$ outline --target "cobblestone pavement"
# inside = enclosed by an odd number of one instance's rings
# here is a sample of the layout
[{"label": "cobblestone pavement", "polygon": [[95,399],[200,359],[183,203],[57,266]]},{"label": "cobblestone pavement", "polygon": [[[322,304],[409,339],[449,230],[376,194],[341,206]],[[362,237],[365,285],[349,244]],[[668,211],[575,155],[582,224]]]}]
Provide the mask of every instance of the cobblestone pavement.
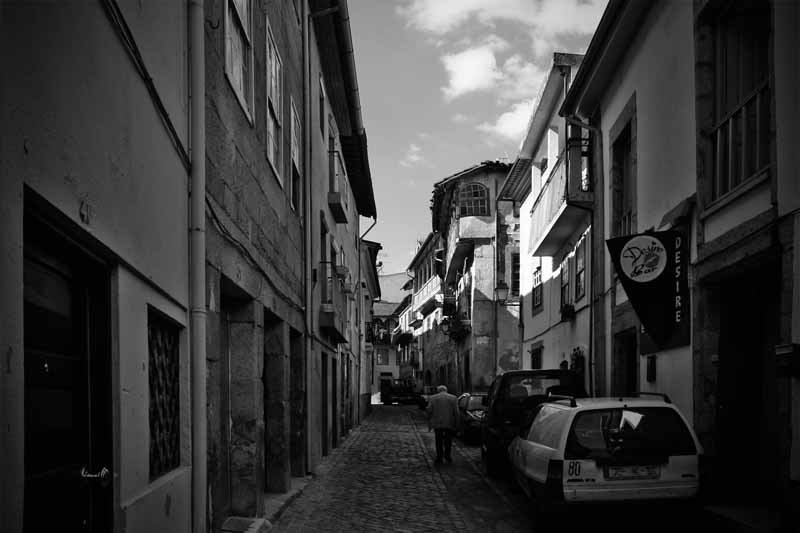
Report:
[{"label": "cobblestone pavement", "polygon": [[415,407],[373,406],[373,413],[357,428],[323,462],[315,478],[306,488],[280,515],[271,531],[293,533],[322,532],[389,532],[525,532],[548,533],[611,531],[618,533],[664,533],[697,528],[709,531],[728,531],[724,528],[712,527],[699,515],[666,508],[628,504],[607,508],[588,506],[568,510],[550,524],[537,524],[526,496],[511,480],[486,477],[481,463],[479,447],[454,439],[453,464],[434,465],[434,434],[428,430],[422,411]]},{"label": "cobblestone pavement", "polygon": [[479,448],[466,446],[454,439],[453,464],[437,465],[433,463],[433,433],[429,433],[421,411],[414,407],[388,406],[374,406],[373,412],[323,463],[316,477],[301,494],[281,514],[272,531],[281,532],[358,531],[432,532],[449,531],[474,531],[503,532],[532,530],[532,517],[526,509],[523,495],[514,493],[484,477],[480,469]]}]

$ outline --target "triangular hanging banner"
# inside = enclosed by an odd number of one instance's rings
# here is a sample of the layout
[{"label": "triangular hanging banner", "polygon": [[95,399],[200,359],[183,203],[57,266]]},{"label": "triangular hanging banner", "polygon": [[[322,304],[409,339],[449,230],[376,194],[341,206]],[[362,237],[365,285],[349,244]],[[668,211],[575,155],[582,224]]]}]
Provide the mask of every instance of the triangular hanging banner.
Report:
[{"label": "triangular hanging banner", "polygon": [[685,232],[678,230],[631,235],[610,239],[606,242],[615,270],[633,308],[640,320],[644,331],[654,345],[649,352],[689,344],[690,309],[687,272],[688,266],[688,247]]}]

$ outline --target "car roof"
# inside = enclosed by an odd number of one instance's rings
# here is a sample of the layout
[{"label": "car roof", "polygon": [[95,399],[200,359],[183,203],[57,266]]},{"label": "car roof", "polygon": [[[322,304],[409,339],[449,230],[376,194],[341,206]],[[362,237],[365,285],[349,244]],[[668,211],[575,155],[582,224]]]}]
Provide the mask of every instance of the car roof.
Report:
[{"label": "car roof", "polygon": [[564,408],[573,409],[605,409],[625,407],[666,407],[675,409],[674,404],[659,398],[625,397],[616,396],[610,397],[574,398],[575,407],[570,406],[571,399],[555,399],[544,403],[554,405]]}]

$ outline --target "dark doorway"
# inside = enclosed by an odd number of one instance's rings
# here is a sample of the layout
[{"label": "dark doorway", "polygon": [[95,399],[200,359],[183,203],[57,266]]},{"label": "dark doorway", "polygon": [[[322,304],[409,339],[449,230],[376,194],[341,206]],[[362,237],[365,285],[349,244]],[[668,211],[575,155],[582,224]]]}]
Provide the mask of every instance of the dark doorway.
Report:
[{"label": "dark doorway", "polygon": [[774,353],[778,330],[779,294],[776,280],[780,280],[778,269],[764,266],[758,270],[719,285],[719,317],[717,427],[716,432],[717,456],[715,477],[720,484],[721,493],[727,501],[754,502],[774,496],[773,490],[777,489],[777,459],[779,455],[777,419],[778,407],[775,394]]},{"label": "dark doorway", "polygon": [[24,258],[25,446],[24,529],[31,532],[48,530],[77,531],[108,531],[112,529],[112,481],[114,469],[111,444],[110,299],[108,270],[51,226],[27,213],[24,222]]},{"label": "dark doorway", "polygon": [[337,360],[332,358],[331,361],[331,377],[332,415],[332,447],[335,448],[338,446],[339,434],[339,420],[340,412],[339,399],[337,365]]},{"label": "dark doorway", "polygon": [[306,389],[305,380],[305,362],[303,346],[303,336],[297,331],[291,328],[290,333],[290,393],[291,461],[291,472],[293,476],[302,476],[306,475],[305,450]]},{"label": "dark doorway", "polygon": [[328,385],[328,355],[323,352],[322,357],[321,392],[321,409],[322,415],[321,432],[322,452],[323,456],[327,456],[329,452],[330,435],[328,430],[329,424],[329,408]]},{"label": "dark doorway", "polygon": [[612,395],[617,396],[629,394],[638,391],[638,360],[637,335],[636,328],[630,328],[614,335],[612,379]]}]

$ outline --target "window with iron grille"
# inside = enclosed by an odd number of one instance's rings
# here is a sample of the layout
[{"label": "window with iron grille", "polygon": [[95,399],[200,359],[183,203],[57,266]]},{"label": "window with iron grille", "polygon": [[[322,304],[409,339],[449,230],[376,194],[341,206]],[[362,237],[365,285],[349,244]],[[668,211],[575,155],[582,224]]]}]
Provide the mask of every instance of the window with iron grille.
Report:
[{"label": "window with iron grille", "polygon": [[714,109],[715,122],[711,132],[714,170],[711,191],[712,201],[735,189],[751,178],[758,176],[770,163],[769,149],[770,133],[770,96],[769,83],[770,3],[765,0],[745,0],[725,4],[714,16],[714,70],[715,74]]},{"label": "window with iron grille", "polygon": [[488,191],[485,187],[477,183],[471,183],[462,187],[459,194],[460,216],[489,216],[488,205]]},{"label": "window with iron grille", "polygon": [[532,346],[529,351],[531,358],[531,369],[541,369],[543,365],[542,359],[543,357],[543,346],[540,345],[536,346]]},{"label": "window with iron grille", "polygon": [[512,256],[512,273],[511,296],[515,297],[519,297],[520,293],[520,254],[515,252]]},{"label": "window with iron grille", "polygon": [[155,479],[179,466],[180,462],[180,448],[179,377],[180,362],[179,357],[180,327],[156,311],[151,309],[148,312],[148,357],[150,450],[149,454],[150,480]]},{"label": "window with iron grille", "polygon": [[532,302],[532,311],[534,315],[542,309],[542,268],[539,266],[534,269],[533,275]]},{"label": "window with iron grille", "polygon": [[575,261],[576,265],[575,284],[575,297],[576,301],[582,298],[585,294],[586,287],[585,272],[585,255],[586,239],[582,239],[576,249],[576,259]]}]

